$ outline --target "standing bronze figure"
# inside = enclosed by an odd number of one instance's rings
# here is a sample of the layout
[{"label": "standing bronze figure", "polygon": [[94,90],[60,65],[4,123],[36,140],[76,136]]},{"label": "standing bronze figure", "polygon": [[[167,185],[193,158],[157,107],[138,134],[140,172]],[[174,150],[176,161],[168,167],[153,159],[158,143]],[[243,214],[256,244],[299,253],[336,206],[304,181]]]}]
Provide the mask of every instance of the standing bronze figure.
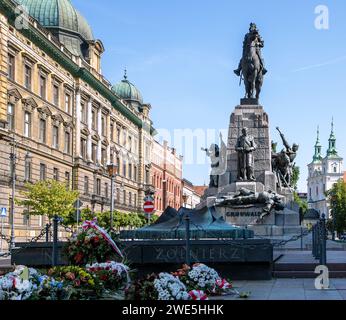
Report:
[{"label": "standing bronze figure", "polygon": [[246,92],[245,98],[253,99],[254,98],[259,99],[260,94],[263,83],[263,77],[267,72],[264,64],[264,60],[261,53],[261,50],[264,46],[264,42],[260,35],[258,30],[256,24],[252,23],[250,25],[249,33],[246,34],[243,45],[243,54],[238,67],[234,72],[238,76],[240,76],[244,81]]},{"label": "standing bronze figure", "polygon": [[291,146],[286,139],[284,135],[281,131],[279,127],[276,128],[280,134],[280,136],[285,147],[280,153],[272,152],[272,165],[273,171],[276,175],[278,187],[292,188],[292,178],[295,165],[295,160],[299,149],[299,145],[295,144],[295,143]]},{"label": "standing bronze figure", "polygon": [[243,181],[256,181],[254,173],[254,162],[253,153],[257,148],[255,141],[253,136],[248,135],[248,129],[243,127],[242,131],[242,135],[238,139],[235,150],[238,152],[238,180]]}]

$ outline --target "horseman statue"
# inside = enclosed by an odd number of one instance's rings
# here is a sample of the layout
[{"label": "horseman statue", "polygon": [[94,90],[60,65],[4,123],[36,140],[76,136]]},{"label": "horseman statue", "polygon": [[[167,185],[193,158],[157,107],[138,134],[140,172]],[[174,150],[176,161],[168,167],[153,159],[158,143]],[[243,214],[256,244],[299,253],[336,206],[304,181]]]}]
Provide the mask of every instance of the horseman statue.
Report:
[{"label": "horseman statue", "polygon": [[246,90],[246,94],[245,98],[253,99],[254,98],[259,99],[260,94],[263,83],[263,77],[267,72],[264,64],[264,60],[262,57],[261,50],[264,46],[264,42],[260,35],[258,30],[256,24],[252,23],[250,25],[249,33],[246,34],[243,44],[243,55],[238,67],[234,72],[239,77],[244,80]]}]

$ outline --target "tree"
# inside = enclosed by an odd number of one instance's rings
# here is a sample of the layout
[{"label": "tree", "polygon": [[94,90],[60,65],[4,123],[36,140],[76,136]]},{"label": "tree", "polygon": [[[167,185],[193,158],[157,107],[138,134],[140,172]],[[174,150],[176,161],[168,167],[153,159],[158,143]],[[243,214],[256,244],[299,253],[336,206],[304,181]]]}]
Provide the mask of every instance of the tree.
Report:
[{"label": "tree", "polygon": [[293,193],[294,197],[294,200],[299,206],[301,214],[303,215],[307,212],[308,208],[308,202],[301,199],[296,192]]},{"label": "tree", "polygon": [[327,197],[330,204],[331,210],[331,215],[333,219],[333,229],[339,234],[343,233],[346,229],[346,185],[343,180],[339,180],[330,190],[326,192]]},{"label": "tree", "polygon": [[74,211],[74,202],[78,199],[79,195],[78,191],[69,190],[66,186],[66,183],[58,182],[54,180],[48,180],[44,181],[40,181],[34,184],[26,183],[26,191],[22,192],[23,200],[16,199],[16,203],[19,205],[30,208],[29,215],[35,215],[46,216],[50,219],[56,215],[63,218],[69,217]]},{"label": "tree", "polygon": [[294,166],[292,171],[291,184],[291,186],[295,189],[293,190],[297,190],[298,186],[298,182],[300,177],[300,167],[296,166]]}]

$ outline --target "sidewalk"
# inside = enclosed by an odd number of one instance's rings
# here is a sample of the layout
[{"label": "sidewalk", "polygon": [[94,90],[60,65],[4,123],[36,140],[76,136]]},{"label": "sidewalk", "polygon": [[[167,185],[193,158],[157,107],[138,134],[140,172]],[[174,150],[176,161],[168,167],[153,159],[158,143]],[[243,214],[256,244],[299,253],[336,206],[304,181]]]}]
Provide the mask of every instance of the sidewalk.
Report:
[{"label": "sidewalk", "polygon": [[251,292],[249,299],[241,299],[236,296],[228,296],[213,298],[210,300],[346,300],[346,279],[330,279],[330,288],[327,290],[317,290],[314,285],[315,279],[275,279],[277,280],[263,281],[237,281],[233,282],[233,287],[240,292]]}]

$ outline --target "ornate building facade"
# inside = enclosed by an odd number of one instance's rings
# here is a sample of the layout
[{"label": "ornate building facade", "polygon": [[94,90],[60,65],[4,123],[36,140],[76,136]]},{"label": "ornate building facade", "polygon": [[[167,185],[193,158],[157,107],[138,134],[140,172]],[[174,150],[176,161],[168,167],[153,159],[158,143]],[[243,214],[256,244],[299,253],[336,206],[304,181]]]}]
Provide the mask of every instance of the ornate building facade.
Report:
[{"label": "ornate building facade", "polygon": [[322,146],[319,139],[319,129],[317,134],[317,138],[315,146],[315,151],[312,162],[308,166],[308,183],[307,187],[308,193],[307,195],[308,199],[309,209],[314,209],[321,214],[325,213],[328,219],[330,216],[330,206],[325,196],[325,192],[331,189],[335,183],[342,179],[344,174],[343,165],[343,159],[338,154],[336,146],[336,137],[334,133],[334,125],[332,122],[332,126],[327,153],[325,157],[322,156]]},{"label": "ornate building facade", "polygon": [[[74,8],[69,0],[2,0],[0,6],[0,137],[0,207],[10,208],[12,193],[11,153],[16,156],[15,185],[15,198],[20,198],[26,182],[34,182],[47,179],[53,179],[66,182],[70,188],[79,191],[83,207],[87,207],[96,212],[109,210],[111,183],[107,170],[107,164],[116,163],[119,169],[116,179],[115,208],[122,211],[142,211],[144,194],[151,182],[150,178],[151,156],[154,129],[149,114],[151,108],[149,104],[145,104],[140,93],[132,83],[128,81],[126,74],[121,82],[113,86],[101,73],[101,57],[105,50],[101,41],[94,38],[91,28],[79,12]],[[31,209],[14,206],[15,236],[21,239],[34,236],[45,224],[44,219],[23,214]],[[9,234],[11,216],[5,222],[5,234]],[[20,4],[25,6],[29,15],[23,9]]]},{"label": "ornate building facade", "polygon": [[169,147],[167,141],[165,141],[161,144],[155,140],[154,142],[152,153],[152,170],[151,174],[152,184],[155,188],[154,200],[155,204],[156,214],[160,214],[169,206],[178,210],[182,204],[182,164],[183,158],[177,154],[175,149]]}]

